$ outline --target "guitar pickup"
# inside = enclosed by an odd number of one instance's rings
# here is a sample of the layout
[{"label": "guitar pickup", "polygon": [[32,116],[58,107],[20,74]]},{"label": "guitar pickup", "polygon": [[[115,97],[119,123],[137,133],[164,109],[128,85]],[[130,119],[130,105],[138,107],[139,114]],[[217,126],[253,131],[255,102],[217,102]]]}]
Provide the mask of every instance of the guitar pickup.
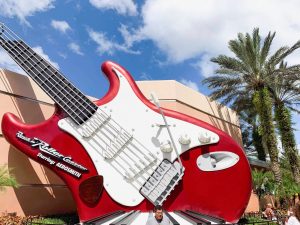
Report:
[{"label": "guitar pickup", "polygon": [[181,166],[177,161],[173,163],[166,159],[164,159],[140,189],[140,193],[155,205],[161,205],[165,201],[167,197],[182,178],[183,174],[184,174],[184,170]]},{"label": "guitar pickup", "polygon": [[129,134],[124,130],[121,130],[118,135],[118,136],[113,139],[107,147],[105,153],[105,158],[110,159],[111,159],[116,156],[119,151],[126,147],[126,146],[133,138],[133,136]]},{"label": "guitar pickup", "polygon": [[82,137],[87,138],[91,137],[96,131],[99,128],[105,124],[111,119],[110,115],[105,114],[104,112],[99,109],[98,109],[90,118],[78,127],[78,130]]}]

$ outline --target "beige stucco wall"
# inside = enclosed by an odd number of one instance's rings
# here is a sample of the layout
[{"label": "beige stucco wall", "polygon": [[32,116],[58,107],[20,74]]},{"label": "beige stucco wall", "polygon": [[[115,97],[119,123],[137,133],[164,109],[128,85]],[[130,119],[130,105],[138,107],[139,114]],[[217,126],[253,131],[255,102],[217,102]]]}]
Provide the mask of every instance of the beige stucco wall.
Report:
[{"label": "beige stucco wall", "polygon": [[[0,215],[4,212],[15,212],[19,215],[54,214],[75,211],[76,208],[70,193],[61,179],[56,176],[52,171],[29,159],[22,153],[14,148],[5,140],[0,131],[0,165],[7,164],[12,169],[11,174],[15,176],[20,186],[19,188],[7,188],[5,192],[0,192]],[[159,98],[162,107],[169,108],[203,120],[223,130],[228,133],[239,143],[241,143],[241,138],[238,120],[235,112],[225,107],[218,109],[216,102],[210,102],[207,97],[175,81],[144,81],[137,82],[143,93],[149,98],[151,92],[155,92]],[[15,114],[25,122],[33,124],[38,123],[50,117],[54,111],[53,101],[28,77],[10,72],[5,70],[0,70],[0,122],[4,113],[11,112]]]},{"label": "beige stucco wall", "polygon": [[258,212],[260,210],[259,203],[259,199],[257,195],[258,194],[256,194],[252,191],[247,207],[245,211],[246,212]]}]

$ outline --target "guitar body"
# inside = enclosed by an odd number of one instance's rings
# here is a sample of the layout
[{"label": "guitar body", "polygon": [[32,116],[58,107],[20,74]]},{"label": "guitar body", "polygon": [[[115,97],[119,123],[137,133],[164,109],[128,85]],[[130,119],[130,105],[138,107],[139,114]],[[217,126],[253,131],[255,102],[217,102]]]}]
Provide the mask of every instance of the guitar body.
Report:
[{"label": "guitar body", "polygon": [[[101,152],[101,145],[98,149],[94,143],[96,139],[81,137],[77,132],[76,126],[72,124],[61,109],[57,108],[55,114],[49,119],[40,124],[34,125],[23,124],[16,116],[9,113],[5,114],[2,121],[2,130],[5,137],[11,144],[31,158],[49,168],[64,180],[71,192],[76,203],[80,220],[83,222],[117,210],[135,210],[148,211],[153,209],[153,204],[141,195],[138,188],[131,188],[132,184],[124,178],[123,174],[114,168],[112,163],[117,154],[107,161]],[[236,222],[243,213],[248,203],[251,191],[251,174],[249,165],[243,150],[230,136],[209,124],[174,111],[163,109],[180,154],[180,158],[185,169],[182,179],[167,198],[163,205],[164,209],[168,211],[190,209],[222,218],[229,222]],[[101,99],[95,102],[99,108],[107,113],[136,139],[157,158],[156,167],[165,157],[171,162],[176,161],[176,155],[174,150],[169,153],[161,151],[159,143],[169,138],[167,131],[158,108],[144,97],[128,72],[120,66],[111,62],[105,62],[101,67],[110,82],[109,92]],[[212,166],[212,170],[202,170],[200,164],[211,154],[218,154],[225,157],[217,157],[217,163],[222,164],[220,168]],[[197,129],[213,135],[213,139],[210,144],[197,144],[198,138]],[[182,132],[187,133],[191,140],[191,145],[182,145],[177,140]],[[228,162],[223,159],[233,154],[235,162]],[[136,148],[133,153],[138,158],[139,151],[143,152],[143,148]],[[102,141],[101,127],[97,134]],[[145,173],[149,172],[145,168]]]}]

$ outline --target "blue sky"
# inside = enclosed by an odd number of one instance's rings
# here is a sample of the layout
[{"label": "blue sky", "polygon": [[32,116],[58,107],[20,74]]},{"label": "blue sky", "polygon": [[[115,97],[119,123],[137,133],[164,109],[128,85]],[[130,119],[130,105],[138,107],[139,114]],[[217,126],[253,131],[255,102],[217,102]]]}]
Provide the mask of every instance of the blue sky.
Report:
[{"label": "blue sky", "polygon": [[[143,0],[134,1],[130,0],[8,0],[0,0],[0,20],[12,29],[40,54],[50,61],[85,94],[101,98],[108,88],[108,84],[101,74],[99,65],[106,60],[112,60],[125,67],[133,76],[137,80],[176,80],[188,86],[205,94],[210,94],[209,90],[201,84],[201,80],[205,77],[211,76],[216,67],[208,60],[212,57],[221,54],[230,54],[227,45],[229,40],[235,38],[238,32],[251,32],[254,27],[259,27],[262,37],[270,31],[277,31],[273,46],[275,50],[284,45],[291,45],[300,39],[300,16],[299,12],[300,4],[299,0],[288,0],[284,1],[276,0],[245,0],[241,1],[233,0]],[[20,70],[3,51],[0,51],[0,67],[20,72]],[[299,50],[287,59],[290,64],[300,63]],[[295,127],[300,130],[300,116],[294,116]],[[296,131],[296,137],[300,145],[300,132]]]}]

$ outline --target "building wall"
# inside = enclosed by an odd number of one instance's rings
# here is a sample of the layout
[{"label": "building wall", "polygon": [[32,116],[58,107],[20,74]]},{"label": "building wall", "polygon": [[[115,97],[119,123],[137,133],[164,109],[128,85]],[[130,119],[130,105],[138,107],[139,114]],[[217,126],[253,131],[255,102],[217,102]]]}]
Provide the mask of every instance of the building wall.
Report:
[{"label": "building wall", "polygon": [[[7,164],[9,168],[12,168],[11,174],[15,176],[20,186],[19,188],[6,188],[6,191],[0,193],[0,213],[11,212],[15,212],[19,215],[32,215],[57,214],[75,211],[76,207],[70,193],[61,179],[55,175],[52,171],[28,158],[22,153],[10,145],[4,138],[0,130],[0,165]],[[163,107],[178,111],[202,120],[215,126],[223,130],[232,136],[237,142],[241,144],[241,135],[239,127],[238,118],[235,112],[226,107],[219,108],[215,102],[210,102],[207,97],[175,81],[145,81],[141,82],[137,82],[144,95],[149,98],[151,92],[155,92],[159,98],[162,106]],[[0,70],[0,119],[7,112],[11,112],[15,114],[19,117],[26,123],[34,124],[43,121],[51,116],[54,111],[54,105],[52,100],[30,79],[26,76],[13,73],[6,70]]]},{"label": "building wall", "polygon": [[257,194],[256,194],[252,191],[247,207],[245,211],[246,212],[258,212],[260,210],[259,203],[259,199]]}]

